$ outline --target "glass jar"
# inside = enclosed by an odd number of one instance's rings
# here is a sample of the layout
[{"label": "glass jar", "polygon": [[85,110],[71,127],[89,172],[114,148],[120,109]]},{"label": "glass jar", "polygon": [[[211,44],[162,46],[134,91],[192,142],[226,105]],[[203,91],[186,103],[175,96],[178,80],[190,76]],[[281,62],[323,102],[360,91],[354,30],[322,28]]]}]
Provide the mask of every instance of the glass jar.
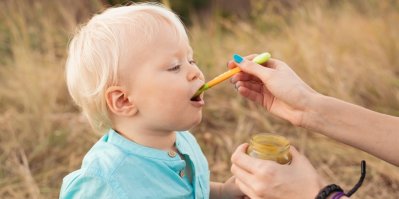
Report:
[{"label": "glass jar", "polygon": [[289,141],[285,137],[270,133],[260,133],[262,134],[257,134],[251,137],[249,146],[247,150],[247,154],[253,157],[266,160],[271,160],[276,162],[280,164],[288,164],[292,161],[292,157],[289,151],[290,145]]}]

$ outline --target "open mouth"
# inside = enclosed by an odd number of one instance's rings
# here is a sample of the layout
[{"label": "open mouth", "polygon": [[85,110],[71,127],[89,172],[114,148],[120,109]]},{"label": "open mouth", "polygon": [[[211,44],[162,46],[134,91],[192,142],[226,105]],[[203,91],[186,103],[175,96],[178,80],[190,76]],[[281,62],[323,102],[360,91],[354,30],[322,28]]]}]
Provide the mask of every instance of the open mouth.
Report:
[{"label": "open mouth", "polygon": [[203,89],[204,85],[200,86],[192,96],[190,99],[190,100],[194,102],[198,102],[203,101]]},{"label": "open mouth", "polygon": [[204,106],[205,103],[203,99],[203,94],[196,96],[191,98],[190,101],[193,106],[199,108],[203,106]]},{"label": "open mouth", "polygon": [[195,102],[202,101],[202,95],[198,95],[200,96],[193,97],[189,100],[193,101],[197,101]]}]

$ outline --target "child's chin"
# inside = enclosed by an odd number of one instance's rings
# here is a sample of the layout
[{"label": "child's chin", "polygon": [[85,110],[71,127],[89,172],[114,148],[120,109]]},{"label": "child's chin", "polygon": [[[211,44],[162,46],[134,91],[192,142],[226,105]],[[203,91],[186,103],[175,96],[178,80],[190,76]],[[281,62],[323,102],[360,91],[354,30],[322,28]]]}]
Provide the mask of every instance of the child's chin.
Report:
[{"label": "child's chin", "polygon": [[183,130],[188,130],[193,128],[197,126],[202,121],[202,117],[199,117],[198,119],[194,121],[190,124],[180,129],[182,130],[185,131]]},{"label": "child's chin", "polygon": [[194,127],[201,123],[202,119],[202,116],[200,117],[199,118],[195,123],[193,126]]}]

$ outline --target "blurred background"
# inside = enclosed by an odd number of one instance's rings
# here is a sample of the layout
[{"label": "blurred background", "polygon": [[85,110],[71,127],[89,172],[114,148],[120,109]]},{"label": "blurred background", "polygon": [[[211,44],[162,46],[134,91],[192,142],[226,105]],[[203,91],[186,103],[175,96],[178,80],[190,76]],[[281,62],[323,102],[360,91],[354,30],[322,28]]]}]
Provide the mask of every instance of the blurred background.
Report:
[{"label": "blurred background", "polygon": [[[187,26],[197,62],[208,80],[226,70],[226,63],[234,53],[247,54],[269,51],[274,57],[285,61],[312,87],[319,92],[345,100],[379,112],[399,116],[399,0],[306,0],[168,0],[163,2],[179,14]],[[0,0],[0,199],[45,198],[58,198],[62,178],[68,173],[79,168],[83,156],[103,133],[93,131],[70,98],[65,85],[64,70],[68,42],[79,24],[86,22],[91,16],[112,5],[125,4],[127,1],[99,0]],[[384,162],[353,148],[336,142],[315,132],[306,131],[271,115],[253,103],[245,100],[236,94],[232,85],[226,82],[207,92],[203,121],[200,125],[192,129],[209,161],[212,180],[225,181],[230,175],[230,156],[238,145],[249,140],[251,134],[265,132],[276,132],[285,136],[307,157],[328,182],[337,183],[347,191],[357,182],[360,172],[360,160],[365,159],[368,164],[368,173],[363,185],[353,198],[399,198],[399,168]]]}]

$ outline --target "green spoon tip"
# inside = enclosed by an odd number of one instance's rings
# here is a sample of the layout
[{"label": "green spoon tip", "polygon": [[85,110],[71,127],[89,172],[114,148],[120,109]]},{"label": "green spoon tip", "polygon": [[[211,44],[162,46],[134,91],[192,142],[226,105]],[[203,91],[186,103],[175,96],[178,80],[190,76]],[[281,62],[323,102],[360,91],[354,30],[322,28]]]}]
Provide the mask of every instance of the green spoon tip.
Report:
[{"label": "green spoon tip", "polygon": [[197,97],[203,93],[203,92],[209,88],[207,84],[203,84],[205,85],[202,85],[192,97],[191,100],[195,99]]}]

